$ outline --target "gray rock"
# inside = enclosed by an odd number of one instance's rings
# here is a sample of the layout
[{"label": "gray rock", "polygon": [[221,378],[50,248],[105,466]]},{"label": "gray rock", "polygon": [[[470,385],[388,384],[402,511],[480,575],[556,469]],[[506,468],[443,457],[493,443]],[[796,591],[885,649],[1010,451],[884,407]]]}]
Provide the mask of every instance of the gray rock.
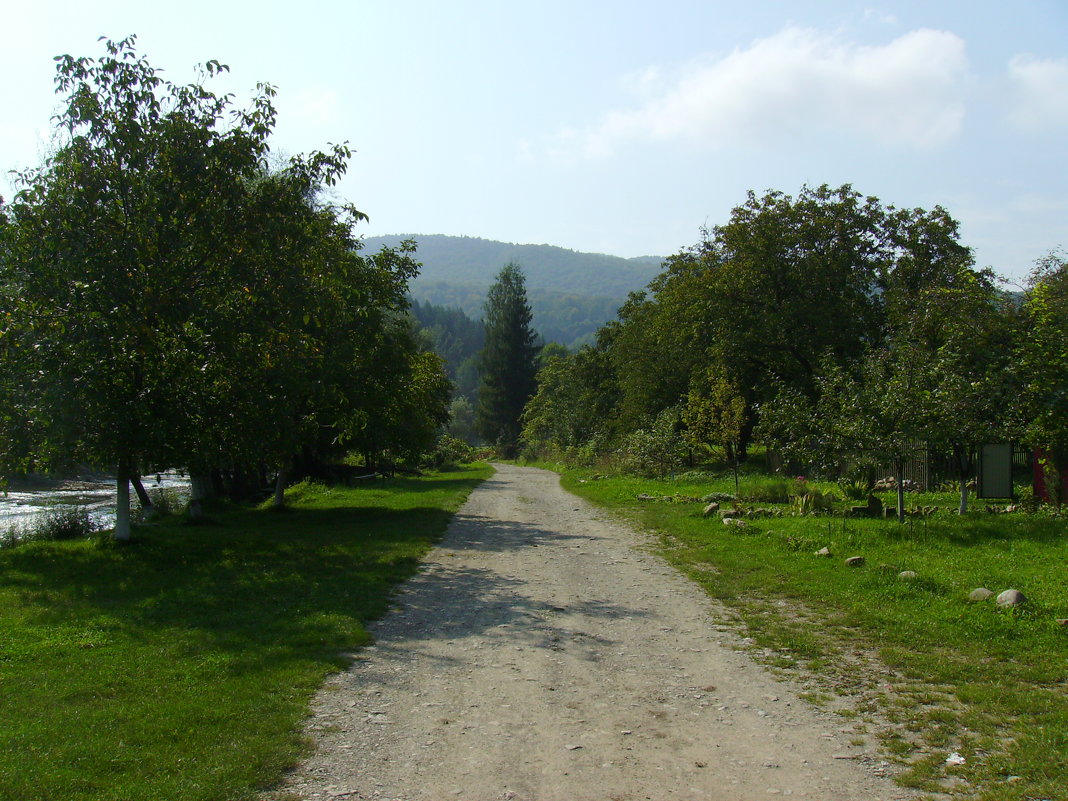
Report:
[{"label": "gray rock", "polygon": [[972,590],[968,597],[970,601],[976,602],[980,602],[988,600],[994,596],[994,593],[990,590],[984,587],[980,587]]},{"label": "gray rock", "polygon": [[898,578],[905,580],[913,580],[918,578],[918,574],[914,571],[910,570],[905,570],[898,573]]},{"label": "gray rock", "polygon": [[703,512],[703,517],[708,517],[714,514],[719,508],[719,503],[713,502],[708,504],[705,508]]},{"label": "gray rock", "polygon": [[1010,608],[1020,606],[1027,602],[1026,596],[1021,592],[1015,589],[1007,589],[997,596],[996,602],[999,607],[1006,608]]},{"label": "gray rock", "polygon": [[833,556],[832,552],[826,546],[815,553],[816,556],[825,558],[829,558]]},{"label": "gray rock", "polygon": [[859,555],[850,557],[845,560],[845,564],[850,567],[859,567],[864,565],[866,561],[864,557]]}]

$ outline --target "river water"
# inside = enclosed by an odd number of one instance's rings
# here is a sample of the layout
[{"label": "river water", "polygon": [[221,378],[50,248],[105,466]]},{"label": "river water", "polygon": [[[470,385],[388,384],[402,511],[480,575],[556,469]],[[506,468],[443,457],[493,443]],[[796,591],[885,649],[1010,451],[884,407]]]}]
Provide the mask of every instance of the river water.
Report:
[{"label": "river water", "polygon": [[[116,485],[113,477],[101,476],[91,476],[64,480],[42,479],[13,483],[6,493],[0,494],[0,531],[28,522],[43,511],[56,506],[74,506],[84,508],[95,522],[106,528],[114,526]],[[188,477],[174,473],[144,476],[142,480],[146,490],[151,494],[154,489],[175,489],[188,492],[189,482]],[[131,499],[136,504],[136,497],[131,486]]]}]

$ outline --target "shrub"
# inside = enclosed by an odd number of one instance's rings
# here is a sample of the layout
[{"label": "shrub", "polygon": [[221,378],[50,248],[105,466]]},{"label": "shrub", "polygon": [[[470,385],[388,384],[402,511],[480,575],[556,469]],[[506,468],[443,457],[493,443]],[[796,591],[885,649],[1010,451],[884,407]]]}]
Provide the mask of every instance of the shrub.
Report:
[{"label": "shrub", "polygon": [[0,547],[11,547],[33,541],[51,541],[81,539],[90,537],[103,529],[103,525],[93,520],[86,508],[77,506],[57,505],[37,514],[33,519],[13,526],[0,534]]},{"label": "shrub", "polygon": [[436,469],[455,467],[460,464],[473,462],[475,455],[475,449],[463,440],[444,433],[438,440],[433,451],[423,457],[422,463],[425,467]]},{"label": "shrub", "polygon": [[793,481],[778,477],[750,477],[740,484],[738,494],[739,499],[752,503],[789,503],[792,495],[796,494]]}]

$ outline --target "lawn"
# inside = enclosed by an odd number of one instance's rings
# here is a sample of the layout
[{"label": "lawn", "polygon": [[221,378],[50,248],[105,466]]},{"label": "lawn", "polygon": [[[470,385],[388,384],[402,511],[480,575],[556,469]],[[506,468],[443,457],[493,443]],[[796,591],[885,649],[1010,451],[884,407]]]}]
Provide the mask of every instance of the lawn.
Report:
[{"label": "lawn", "polygon": [[[825,684],[855,695],[854,709],[842,711],[871,721],[871,736],[880,738],[883,753],[905,765],[901,783],[934,793],[951,790],[987,801],[1068,799],[1068,630],[1057,621],[1068,617],[1068,520],[1047,515],[990,514],[984,508],[962,517],[955,514],[956,494],[910,495],[908,506],[940,506],[943,511],[905,522],[847,517],[837,512],[793,517],[785,504],[759,503],[784,515],[752,518],[737,526],[703,515],[704,503],[685,500],[716,492],[734,493],[733,479],[725,474],[689,474],[662,480],[596,476],[592,470],[564,470],[564,487],[596,503],[622,512],[659,534],[661,552],[735,612],[759,654],[778,668],[821,676]],[[1030,599],[1022,609],[999,609],[993,600],[978,603],[967,600],[971,589],[1019,589]],[[864,556],[864,566],[846,567],[846,557]],[[959,766],[945,764],[951,752],[965,758]],[[757,488],[774,480],[756,476],[747,480]],[[830,558],[815,555],[822,547],[834,554]],[[905,570],[916,572],[914,578],[898,577]]]},{"label": "lawn", "polygon": [[370,640],[364,624],[386,611],[393,587],[411,575],[469,492],[492,471],[482,466],[423,478],[400,478],[354,490],[303,483],[289,490],[290,510],[283,512],[242,508],[218,510],[207,525],[188,526],[176,518],[137,530],[133,542],[124,546],[90,541],[32,543],[0,550],[0,799],[4,801],[245,800],[276,781],[305,751],[300,728],[311,696],[329,672],[345,667],[352,651]]}]

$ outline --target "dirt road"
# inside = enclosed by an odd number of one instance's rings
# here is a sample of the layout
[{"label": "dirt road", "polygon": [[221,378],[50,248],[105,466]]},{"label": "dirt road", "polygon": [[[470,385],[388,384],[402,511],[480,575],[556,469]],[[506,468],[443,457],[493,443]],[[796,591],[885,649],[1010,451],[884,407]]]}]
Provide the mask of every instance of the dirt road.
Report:
[{"label": "dirt road", "polygon": [[398,594],[396,609],[374,626],[376,646],[362,651],[351,669],[330,679],[317,696],[307,730],[316,743],[315,753],[271,799],[402,799],[406,801],[601,801],[689,799],[743,801],[781,796],[832,801],[886,801],[912,797],[880,774],[878,764],[855,759],[863,749],[842,718],[811,707],[737,648],[741,637],[722,623],[722,611],[696,587],[640,547],[645,537],[560,489],[555,473],[505,465],[470,496],[423,571]]}]

